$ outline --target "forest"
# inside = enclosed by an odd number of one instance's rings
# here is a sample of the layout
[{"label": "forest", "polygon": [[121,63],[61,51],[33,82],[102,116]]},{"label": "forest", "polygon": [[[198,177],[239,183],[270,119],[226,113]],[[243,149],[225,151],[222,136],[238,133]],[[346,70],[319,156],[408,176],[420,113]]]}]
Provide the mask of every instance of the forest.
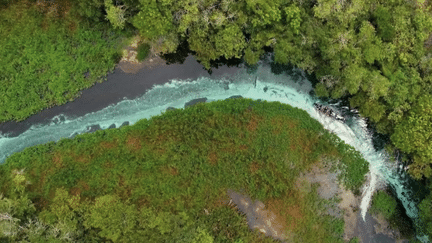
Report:
[{"label": "forest", "polygon": [[[115,67],[121,56],[121,48],[126,38],[138,32],[152,53],[168,54],[178,51],[180,46],[186,44],[190,52],[207,69],[211,69],[213,62],[223,59],[240,59],[253,68],[265,52],[273,52],[276,63],[296,65],[316,78],[315,92],[318,96],[333,99],[349,99],[351,108],[355,108],[374,125],[380,133],[390,138],[386,148],[392,154],[400,153],[409,165],[409,174],[432,189],[432,60],[430,35],[432,31],[431,2],[418,0],[277,0],[273,1],[255,0],[232,1],[224,0],[73,0],[46,1],[24,0],[0,0],[0,67],[0,122],[13,120],[20,121],[46,108],[64,104],[79,96],[79,92],[103,80],[104,75]],[[432,193],[419,204],[422,225],[432,239]]]}]

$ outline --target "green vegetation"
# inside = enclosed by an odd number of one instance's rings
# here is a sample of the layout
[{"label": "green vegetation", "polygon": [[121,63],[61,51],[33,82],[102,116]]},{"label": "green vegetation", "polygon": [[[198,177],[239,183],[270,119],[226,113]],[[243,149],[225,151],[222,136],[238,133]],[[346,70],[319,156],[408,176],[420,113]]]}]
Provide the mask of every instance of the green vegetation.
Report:
[{"label": "green vegetation", "polygon": [[402,239],[409,239],[409,241],[417,242],[414,229],[410,226],[409,219],[403,213],[405,210],[402,205],[398,205],[396,199],[392,196],[390,191],[388,190],[381,190],[375,193],[372,200],[372,204],[369,211],[371,214],[378,215],[382,215],[387,222],[389,223],[389,227],[400,232]]},{"label": "green vegetation", "polygon": [[[60,0],[56,1],[28,0],[0,0],[0,59],[0,122],[14,120],[21,121],[42,110],[57,105],[61,105],[78,97],[80,91],[102,81],[101,77],[111,70],[120,58],[123,37],[138,33],[145,43],[149,43],[152,49],[163,54],[175,52],[180,45],[186,43],[190,50],[206,69],[211,68],[211,62],[226,58],[240,58],[250,65],[256,64],[267,49],[273,52],[275,63],[294,65],[316,76],[315,92],[318,96],[336,99],[349,98],[351,108],[356,108],[375,125],[378,131],[390,137],[392,141],[386,147],[390,153],[403,152],[403,157],[411,159],[409,173],[418,180],[425,179],[427,184],[432,188],[432,145],[431,141],[432,59],[430,35],[432,31],[432,1],[416,0],[412,1],[400,0],[383,1],[379,0],[349,1],[327,0],[277,0],[273,1],[257,0],[234,1],[216,0],[193,1],[189,0],[125,0],[121,1],[101,0]],[[431,221],[432,207],[422,207],[424,225]],[[431,200],[429,195],[421,205],[429,205]],[[432,239],[432,227],[427,226],[428,233]]]},{"label": "green vegetation", "polygon": [[360,154],[327,131],[304,111],[278,102],[260,102],[249,99],[231,99],[204,104],[200,103],[182,110],[170,110],[149,120],[144,119],[131,126],[99,131],[28,148],[9,157],[0,168],[0,192],[6,197],[0,200],[0,216],[9,219],[0,221],[0,240],[42,242],[58,240],[80,242],[99,242],[109,240],[113,242],[136,242],[144,238],[151,242],[277,242],[256,231],[250,231],[245,216],[228,204],[227,189],[245,193],[254,200],[260,200],[277,215],[294,242],[343,242],[344,221],[325,214],[325,207],[332,201],[322,199],[317,193],[318,184],[297,187],[295,182],[300,174],[319,164],[329,166],[335,171],[340,164],[342,185],[356,190],[363,183],[368,170],[367,163]]},{"label": "green vegetation", "polygon": [[430,194],[420,203],[419,207],[420,211],[419,214],[421,221],[423,230],[429,235],[429,239],[431,239],[432,237],[432,209],[431,211],[432,205],[432,194]]},{"label": "green vegetation", "polygon": [[393,216],[395,215],[396,211],[396,207],[397,203],[395,199],[383,191],[378,191],[374,196],[372,201],[372,205],[370,209],[371,214],[372,213],[382,213],[386,220],[388,220]]},{"label": "green vegetation", "polygon": [[137,52],[137,57],[136,57],[138,61],[141,61],[147,58],[150,52],[150,45],[146,43],[142,43],[140,44],[139,44]]},{"label": "green vegetation", "polygon": [[112,71],[121,56],[120,43],[121,37],[120,33],[108,30],[109,26],[105,24],[91,25],[67,16],[60,20],[56,17],[59,13],[51,11],[51,15],[40,10],[37,5],[23,2],[9,6],[8,11],[0,11],[0,18],[7,21],[0,21],[0,64],[1,68],[0,73],[0,122],[11,120],[21,121],[46,108],[72,101],[79,96],[81,90],[91,87],[94,83],[104,81],[100,78],[106,75],[108,71]]},{"label": "green vegetation", "polygon": [[352,238],[349,242],[350,243],[359,243],[360,241],[361,240],[357,237]]}]

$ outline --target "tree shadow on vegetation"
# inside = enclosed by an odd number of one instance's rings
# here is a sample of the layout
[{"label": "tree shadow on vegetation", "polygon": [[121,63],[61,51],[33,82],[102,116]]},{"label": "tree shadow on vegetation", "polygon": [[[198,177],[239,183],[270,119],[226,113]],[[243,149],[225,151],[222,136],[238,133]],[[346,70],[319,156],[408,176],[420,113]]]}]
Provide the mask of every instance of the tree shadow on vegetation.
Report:
[{"label": "tree shadow on vegetation", "polygon": [[172,64],[183,64],[184,62],[191,52],[187,41],[183,41],[177,48],[175,53],[170,53],[161,55],[161,58],[166,61],[166,63],[167,65]]},{"label": "tree shadow on vegetation", "polygon": [[[165,60],[167,65],[174,64],[183,64],[186,59],[190,54],[196,56],[196,52],[193,51],[189,49],[189,45],[187,41],[183,41],[178,47],[175,53],[170,53],[161,55],[161,58]],[[212,68],[216,68],[216,69],[221,66],[226,65],[229,67],[234,67],[234,66],[238,67],[239,64],[243,63],[243,60],[238,58],[233,58],[227,59],[224,57],[222,57],[215,60],[211,60],[210,63],[210,69],[205,71],[207,71],[211,76],[212,72]],[[197,59],[198,63],[202,63],[198,60]]]}]

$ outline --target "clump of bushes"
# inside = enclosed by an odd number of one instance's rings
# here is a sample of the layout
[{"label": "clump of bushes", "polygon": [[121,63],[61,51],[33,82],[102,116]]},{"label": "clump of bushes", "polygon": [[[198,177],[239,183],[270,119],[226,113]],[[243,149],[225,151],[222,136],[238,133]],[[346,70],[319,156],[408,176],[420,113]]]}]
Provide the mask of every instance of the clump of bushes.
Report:
[{"label": "clump of bushes", "polygon": [[137,56],[137,60],[140,61],[141,61],[147,58],[150,52],[150,45],[146,43],[141,43],[138,45]]},{"label": "clump of bushes", "polygon": [[383,215],[387,220],[394,216],[396,212],[397,203],[395,199],[384,191],[379,191],[373,198],[372,202],[371,211],[373,213],[382,213]]}]

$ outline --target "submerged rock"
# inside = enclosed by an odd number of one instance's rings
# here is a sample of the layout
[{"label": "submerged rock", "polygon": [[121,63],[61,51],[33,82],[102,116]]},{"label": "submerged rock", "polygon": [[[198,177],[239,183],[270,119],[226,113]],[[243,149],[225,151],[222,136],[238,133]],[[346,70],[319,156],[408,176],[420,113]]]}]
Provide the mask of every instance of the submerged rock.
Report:
[{"label": "submerged rock", "polygon": [[345,122],[346,119],[342,116],[338,114],[330,108],[326,106],[316,103],[314,103],[314,106],[317,111],[320,112],[320,113],[338,120]]}]

